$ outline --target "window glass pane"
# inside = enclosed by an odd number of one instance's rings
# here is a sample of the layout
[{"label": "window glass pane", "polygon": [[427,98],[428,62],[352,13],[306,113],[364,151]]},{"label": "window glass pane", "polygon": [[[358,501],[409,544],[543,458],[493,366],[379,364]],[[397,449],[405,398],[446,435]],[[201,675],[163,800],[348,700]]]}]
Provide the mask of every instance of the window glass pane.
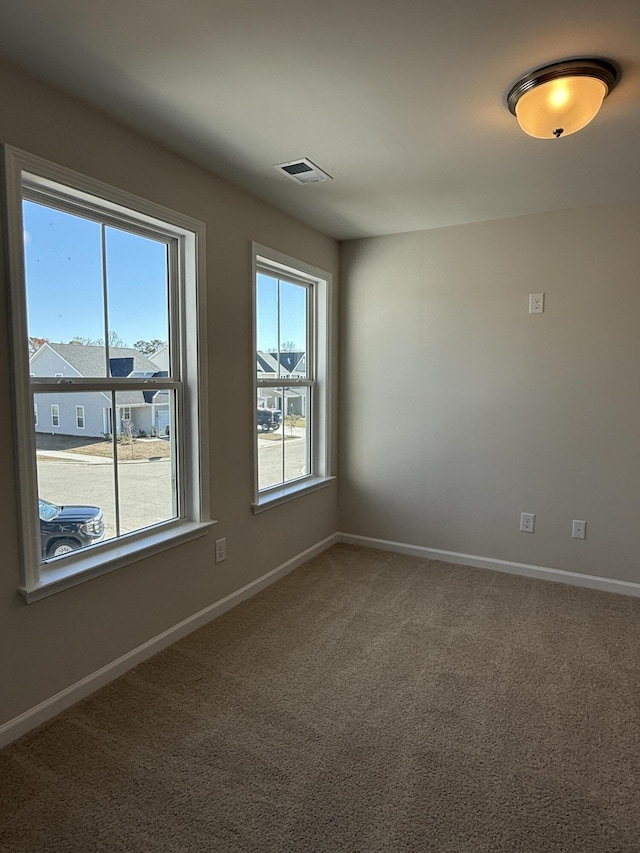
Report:
[{"label": "window glass pane", "polygon": [[305,358],[307,335],[307,298],[308,288],[285,281],[280,281],[280,376],[288,378],[306,378]]},{"label": "window glass pane", "polygon": [[310,474],[310,432],[307,426],[310,422],[309,403],[309,388],[305,387],[283,388],[284,396],[284,459],[284,479],[287,482]]},{"label": "window glass pane", "polygon": [[[36,460],[39,499],[45,502],[40,507],[40,527],[42,556],[43,560],[94,544],[116,535],[116,524],[113,453],[112,443],[103,436],[109,429],[109,413],[110,405],[108,395],[96,392],[70,392],[57,394],[40,393],[33,396],[40,412],[47,412],[58,407],[60,427],[52,434],[50,426],[41,422],[35,426]],[[85,409],[85,429],[79,430],[76,424],[76,410],[81,406]]]},{"label": "window glass pane", "polygon": [[139,364],[131,365],[140,375],[169,370],[168,344],[169,332],[168,266],[167,244],[112,227],[106,227],[105,232],[107,272],[108,313],[110,334],[111,375],[118,377],[127,366],[119,363],[116,359],[131,358],[132,353],[121,349],[134,350],[140,353]]},{"label": "window glass pane", "polygon": [[310,420],[310,392],[308,387],[289,387],[259,388],[257,420],[258,490],[262,490],[287,483],[310,474],[310,431],[308,427]]},{"label": "window glass pane", "polygon": [[276,388],[259,388],[257,403],[257,447],[258,469],[258,489],[262,490],[282,483],[284,458],[283,451],[283,438],[281,405],[282,397],[282,389]]},{"label": "window glass pane", "polygon": [[276,278],[258,272],[256,287],[256,332],[257,354],[257,378],[278,378],[278,366],[277,357],[279,334],[278,311],[278,282]]},{"label": "window glass pane", "polygon": [[164,391],[130,391],[116,393],[116,414],[120,534],[140,530],[177,517],[177,500],[175,467],[174,392]]},{"label": "window glass pane", "polygon": [[[71,341],[96,342],[104,338],[103,287],[102,280],[101,227],[98,223],[31,201],[23,202],[27,320],[30,353],[31,357],[46,343],[69,345]],[[30,369],[37,376],[53,376],[57,372],[65,376],[77,376],[72,365],[61,365],[54,352],[42,351]],[[105,376],[105,355],[98,353],[97,361],[92,364],[91,373],[84,371],[82,375]]]},{"label": "window glass pane", "polygon": [[[23,245],[23,258],[9,257],[11,308],[21,340],[27,332],[30,382],[16,375],[16,410],[20,425],[18,449],[22,478],[20,493],[24,561],[21,590],[28,600],[64,587],[73,574],[92,576],[104,565],[119,564],[125,554],[142,552],[149,541],[167,541],[209,521],[208,479],[201,468],[207,430],[207,402],[200,398],[200,364],[206,364],[206,340],[199,340],[204,318],[197,285],[203,278],[197,244],[204,239],[204,225],[83,177],[80,187],[74,174],[13,149],[6,151],[6,168],[12,189],[6,209],[7,231],[11,245]],[[55,570],[39,564],[63,559],[68,554],[64,583],[58,585],[60,562]],[[90,547],[91,555],[83,561],[71,552]],[[169,338],[171,337],[175,375],[170,376]],[[15,359],[20,373],[25,369],[25,351]],[[22,199],[14,201],[13,189],[22,184]],[[164,523],[163,536],[155,538],[155,527]],[[152,534],[129,536],[131,532],[149,530]],[[170,389],[157,388],[165,376]],[[185,520],[185,524],[165,524],[174,519]],[[178,258],[185,259],[179,276]],[[40,522],[32,515],[38,505]]]}]

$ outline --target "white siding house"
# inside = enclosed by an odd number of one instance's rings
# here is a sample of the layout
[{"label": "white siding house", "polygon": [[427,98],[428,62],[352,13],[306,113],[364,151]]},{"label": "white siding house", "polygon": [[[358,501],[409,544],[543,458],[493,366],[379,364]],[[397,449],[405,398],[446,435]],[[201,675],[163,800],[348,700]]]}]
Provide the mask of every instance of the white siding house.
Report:
[{"label": "white siding house", "polygon": [[[257,351],[257,372],[258,378],[276,379],[279,375],[283,382],[283,388],[258,388],[258,408],[277,409],[285,415],[294,414],[302,417],[306,416],[306,397],[304,392],[291,387],[286,387],[288,379],[301,379],[306,377],[306,357],[304,352],[273,352]],[[278,363],[280,366],[278,375]]]},{"label": "white siding house", "polygon": [[[79,436],[98,437],[113,434],[114,424],[110,395],[99,392],[86,392],[56,394],[52,392],[34,395],[34,416],[36,432]],[[63,344],[46,342],[32,355],[30,361],[31,376],[52,378],[103,377],[106,373],[104,347],[79,344]],[[165,433],[169,423],[168,392],[125,391],[118,393],[116,401],[115,428],[119,435],[131,431],[133,435]],[[110,347],[109,371],[111,376],[129,376],[152,377],[160,372],[159,366],[136,350],[128,347]]]},{"label": "white siding house", "polygon": [[164,345],[154,353],[148,357],[150,361],[157,365],[157,369],[161,371],[169,371],[169,349],[168,345]]}]

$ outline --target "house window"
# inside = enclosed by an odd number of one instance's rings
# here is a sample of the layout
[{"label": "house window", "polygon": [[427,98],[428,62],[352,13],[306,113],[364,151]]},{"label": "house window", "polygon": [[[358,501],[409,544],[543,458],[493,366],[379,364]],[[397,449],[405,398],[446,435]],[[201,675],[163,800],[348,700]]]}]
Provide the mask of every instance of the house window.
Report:
[{"label": "house window", "polygon": [[254,513],[325,485],[331,480],[330,453],[330,391],[329,386],[330,320],[329,315],[331,280],[330,274],[254,243],[254,329],[255,351],[254,385],[255,417]]},{"label": "house window", "polygon": [[130,407],[124,407],[122,410],[122,419],[126,421],[132,420],[131,419],[131,411]]},{"label": "house window", "polygon": [[[204,225],[200,223],[5,145],[5,177],[16,404],[24,562],[21,592],[28,602],[208,532],[211,525],[208,503],[205,303],[203,267]],[[158,440],[158,448],[137,449],[135,435],[151,430],[159,398],[167,421],[166,437]],[[55,439],[36,430],[38,405],[50,406],[52,427],[61,427]],[[135,405],[137,430],[122,435],[112,428],[114,411],[130,415]],[[61,455],[54,463],[48,452],[56,447],[94,458],[96,463],[79,465]],[[157,454],[153,466],[127,465],[142,452]],[[56,523],[61,507],[73,505],[79,518]],[[151,360],[161,342],[165,346],[162,366]]]}]

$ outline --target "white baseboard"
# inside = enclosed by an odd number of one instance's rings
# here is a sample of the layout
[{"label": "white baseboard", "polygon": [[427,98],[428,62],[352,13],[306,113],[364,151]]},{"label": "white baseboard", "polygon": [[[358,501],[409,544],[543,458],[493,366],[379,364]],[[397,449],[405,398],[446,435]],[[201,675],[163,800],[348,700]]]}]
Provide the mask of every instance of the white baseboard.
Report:
[{"label": "white baseboard", "polygon": [[455,564],[486,569],[640,597],[640,584],[561,570],[477,556],[340,532],[327,537],[259,578],[191,616],[39,704],[0,726],[0,749],[47,721],[173,643],[196,630],[257,593],[338,542],[394,552]]},{"label": "white baseboard", "polygon": [[221,615],[243,601],[251,597],[339,541],[337,534],[332,534],[269,572],[211,605],[196,613],[39,704],[0,726],[0,749],[107,684],[145,660]]},{"label": "white baseboard", "polygon": [[640,584],[626,581],[589,575],[551,568],[481,557],[467,554],[454,552],[346,533],[337,533],[337,541],[344,543],[405,554],[450,563],[502,572],[584,587],[631,596],[640,597]]}]

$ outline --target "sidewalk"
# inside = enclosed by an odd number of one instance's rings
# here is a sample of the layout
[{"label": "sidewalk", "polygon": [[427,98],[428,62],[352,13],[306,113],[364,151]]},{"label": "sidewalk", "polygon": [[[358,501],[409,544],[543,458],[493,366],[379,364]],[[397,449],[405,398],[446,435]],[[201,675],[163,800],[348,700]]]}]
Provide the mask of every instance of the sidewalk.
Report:
[{"label": "sidewalk", "polygon": [[[67,462],[75,462],[93,464],[102,464],[113,465],[113,459],[110,457],[104,457],[88,455],[65,451],[45,450],[37,450],[36,455],[37,459],[57,460]],[[125,459],[118,457],[118,465],[127,464],[146,464],[150,462],[155,462],[170,461],[170,457],[158,457],[146,459]]]},{"label": "sidewalk", "polygon": [[94,464],[112,464],[112,459],[105,457],[94,456],[63,451],[49,450],[36,450],[36,456],[40,458],[57,459],[68,461],[84,462]]}]

